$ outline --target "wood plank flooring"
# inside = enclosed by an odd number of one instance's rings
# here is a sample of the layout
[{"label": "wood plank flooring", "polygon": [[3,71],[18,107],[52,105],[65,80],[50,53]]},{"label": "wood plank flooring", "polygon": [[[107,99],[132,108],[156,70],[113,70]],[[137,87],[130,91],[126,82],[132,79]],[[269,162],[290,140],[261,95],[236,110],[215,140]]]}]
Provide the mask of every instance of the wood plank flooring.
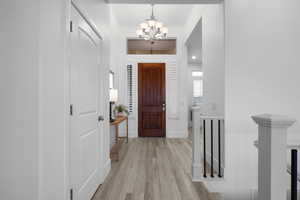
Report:
[{"label": "wood plank flooring", "polygon": [[111,171],[104,183],[100,187],[92,200],[212,200],[211,196],[206,189],[203,183],[193,183],[191,180],[191,166],[192,154],[191,141],[187,139],[144,138],[138,138],[134,139],[131,139],[128,144],[124,143],[120,153],[120,160],[117,162],[113,162]]}]

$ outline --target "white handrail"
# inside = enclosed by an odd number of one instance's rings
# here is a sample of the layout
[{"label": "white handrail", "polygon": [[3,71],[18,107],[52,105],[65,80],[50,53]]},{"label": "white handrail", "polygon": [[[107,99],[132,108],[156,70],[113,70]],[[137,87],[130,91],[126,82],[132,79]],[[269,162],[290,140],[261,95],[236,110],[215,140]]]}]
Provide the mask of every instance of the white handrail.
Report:
[{"label": "white handrail", "polygon": [[215,119],[224,120],[224,116],[210,115],[201,115],[200,113],[200,118],[203,119]]}]

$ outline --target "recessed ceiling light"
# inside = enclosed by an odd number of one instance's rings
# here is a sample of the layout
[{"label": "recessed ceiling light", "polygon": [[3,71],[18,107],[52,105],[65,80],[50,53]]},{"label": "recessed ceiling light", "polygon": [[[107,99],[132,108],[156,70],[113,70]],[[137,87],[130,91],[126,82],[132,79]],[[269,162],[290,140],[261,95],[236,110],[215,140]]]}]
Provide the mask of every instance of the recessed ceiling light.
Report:
[{"label": "recessed ceiling light", "polygon": [[196,56],[192,56],[192,59],[195,60],[196,58]]}]

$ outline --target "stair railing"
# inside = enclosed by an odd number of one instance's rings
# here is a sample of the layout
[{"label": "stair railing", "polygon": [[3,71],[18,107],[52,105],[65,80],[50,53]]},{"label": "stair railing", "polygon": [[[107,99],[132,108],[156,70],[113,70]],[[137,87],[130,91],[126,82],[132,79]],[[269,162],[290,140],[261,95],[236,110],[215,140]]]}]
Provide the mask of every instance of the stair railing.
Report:
[{"label": "stair railing", "polygon": [[[294,124],[296,120],[285,116],[266,114],[254,116],[252,118],[258,125],[258,190],[258,200],[283,200],[287,198],[286,183],[284,180],[286,180],[287,152],[286,154],[287,140],[287,129]],[[297,179],[297,175],[292,178],[294,188],[294,179],[298,180]],[[295,156],[295,153],[292,155]]]},{"label": "stair railing", "polygon": [[291,152],[291,200],[297,200],[297,190],[298,174],[297,164],[298,160],[298,156],[297,153],[298,155],[297,149],[292,149]]},{"label": "stair railing", "polygon": [[193,151],[193,158],[192,175],[194,181],[201,180],[209,178],[222,178],[224,175],[224,157],[225,156],[224,149],[225,151],[224,144],[225,139],[224,134],[224,117],[220,116],[212,116],[202,115],[199,109],[195,108],[193,111],[193,131],[192,135]]}]

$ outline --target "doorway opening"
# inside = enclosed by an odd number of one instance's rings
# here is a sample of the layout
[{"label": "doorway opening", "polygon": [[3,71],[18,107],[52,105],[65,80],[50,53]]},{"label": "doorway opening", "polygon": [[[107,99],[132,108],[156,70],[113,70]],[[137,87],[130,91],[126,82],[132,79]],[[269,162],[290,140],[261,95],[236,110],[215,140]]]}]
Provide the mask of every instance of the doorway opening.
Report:
[{"label": "doorway opening", "polygon": [[[209,8],[211,12],[217,14],[212,19],[205,15],[198,20],[187,39],[185,43],[187,58],[187,62],[186,79],[187,97],[188,122],[189,136],[193,145],[194,153],[192,174],[194,180],[208,177],[217,179],[224,177],[225,161],[225,122],[224,117],[225,95],[225,73],[224,50],[224,36],[222,7],[219,8]],[[203,166],[200,168],[197,166]]]}]

